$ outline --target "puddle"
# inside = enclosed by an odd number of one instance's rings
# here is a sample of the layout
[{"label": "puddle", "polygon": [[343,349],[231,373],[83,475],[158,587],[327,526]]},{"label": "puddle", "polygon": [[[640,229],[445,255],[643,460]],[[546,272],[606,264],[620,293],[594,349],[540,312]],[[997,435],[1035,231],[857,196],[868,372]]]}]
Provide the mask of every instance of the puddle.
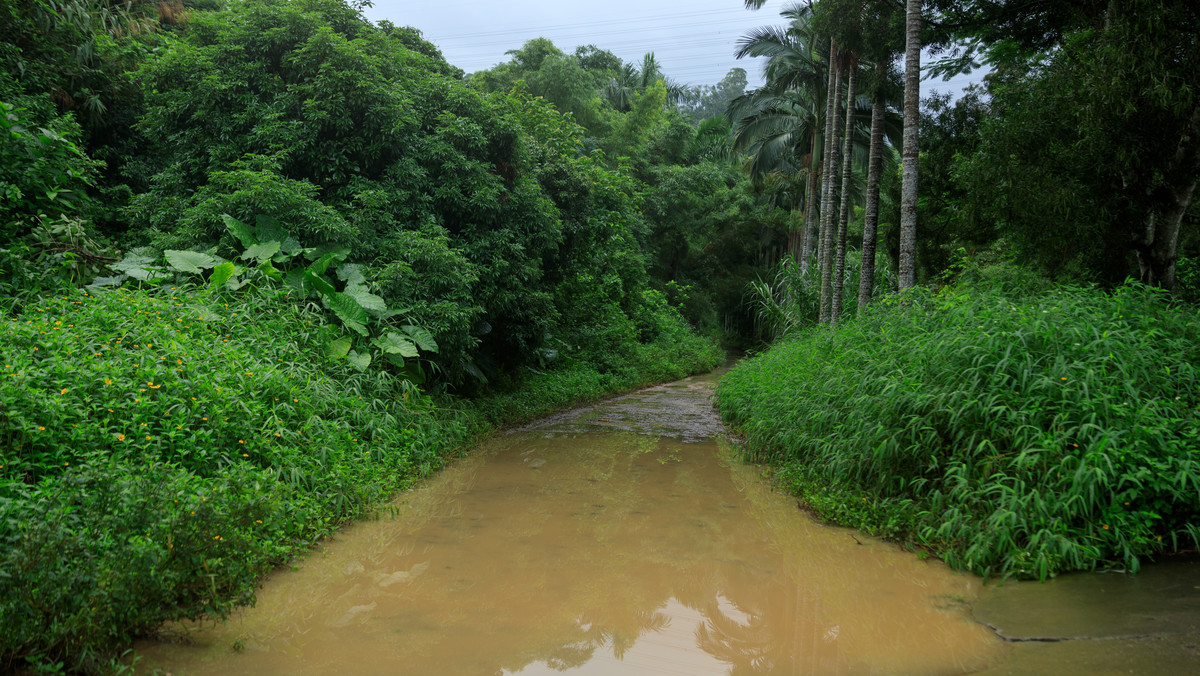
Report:
[{"label": "puddle", "polygon": [[1041,673],[1052,674],[1179,674],[1200,672],[1200,557],[1179,557],[1143,567],[1137,575],[1114,573],[1069,574],[1045,583],[1013,582],[985,590],[973,610],[974,616],[1014,643],[1012,658],[983,673],[992,675]]},{"label": "puddle", "polygon": [[978,579],[846,530],[818,525],[760,478],[760,468],[737,464],[708,400],[714,376],[689,379],[555,417],[496,439],[480,452],[450,467],[395,503],[395,515],[350,526],[292,569],[274,574],[259,592],[257,607],[236,614],[225,625],[170,629],[187,644],[146,641],[137,644],[139,674],[161,669],[177,676],[211,674],[689,674],[959,674],[1004,665],[1015,649],[973,618],[970,609],[983,588]]}]

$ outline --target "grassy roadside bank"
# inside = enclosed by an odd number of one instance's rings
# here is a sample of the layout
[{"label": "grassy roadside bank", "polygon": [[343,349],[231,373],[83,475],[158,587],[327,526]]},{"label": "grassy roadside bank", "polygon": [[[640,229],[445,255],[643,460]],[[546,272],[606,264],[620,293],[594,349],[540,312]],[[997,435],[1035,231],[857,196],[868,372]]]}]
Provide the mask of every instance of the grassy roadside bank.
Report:
[{"label": "grassy roadside bank", "polygon": [[954,566],[978,573],[1043,578],[1065,571],[1115,565],[1136,571],[1139,561],[1159,553],[1195,547],[1200,539],[1200,408],[1200,314],[1153,289],[1129,285],[1107,293],[1093,289],[1032,284],[1011,272],[991,271],[991,277],[932,293],[924,289],[832,330],[810,330],[779,344],[724,376],[717,392],[721,414],[744,434],[751,457],[776,466],[779,480],[823,518],[930,549]]},{"label": "grassy roadside bank", "polygon": [[630,346],[623,369],[602,373],[582,361],[534,375],[512,393],[497,393],[474,402],[426,397],[384,370],[359,371],[326,357],[326,347],[338,329],[320,309],[249,294],[227,303],[190,286],[154,291],[71,292],[43,298],[4,318],[0,391],[0,666],[6,670],[106,672],[132,637],[170,619],[226,616],[237,606],[252,603],[255,586],[265,572],[301,552],[348,520],[365,516],[388,498],[438,469],[447,458],[465,451],[489,431],[616,391],[709,369],[723,357],[717,348],[670,319],[654,342]]}]

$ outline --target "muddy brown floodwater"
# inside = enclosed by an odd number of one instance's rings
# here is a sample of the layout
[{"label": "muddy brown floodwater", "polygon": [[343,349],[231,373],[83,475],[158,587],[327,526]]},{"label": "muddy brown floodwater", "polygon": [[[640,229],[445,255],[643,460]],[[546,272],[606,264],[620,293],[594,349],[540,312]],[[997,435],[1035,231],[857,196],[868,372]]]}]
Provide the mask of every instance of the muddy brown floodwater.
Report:
[{"label": "muddy brown floodwater", "polygon": [[[473,674],[954,674],[1006,668],[1028,655],[971,614],[984,588],[979,580],[870,538],[816,523],[759,476],[761,469],[737,463],[710,402],[714,374],[661,386],[549,419],[498,438],[396,501],[393,515],[349,526],[300,563],[271,577],[258,594],[258,604],[218,626],[164,628],[163,640],[138,643],[138,673],[326,675]],[[1008,620],[1002,607],[991,610],[1001,624]]]}]

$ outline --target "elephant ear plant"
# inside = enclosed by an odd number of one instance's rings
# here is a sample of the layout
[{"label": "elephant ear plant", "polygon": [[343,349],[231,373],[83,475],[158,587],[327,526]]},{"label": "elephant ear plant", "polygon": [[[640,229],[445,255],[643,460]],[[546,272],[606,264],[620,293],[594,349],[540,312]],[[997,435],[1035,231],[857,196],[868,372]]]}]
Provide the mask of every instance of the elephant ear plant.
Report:
[{"label": "elephant ear plant", "polygon": [[330,359],[345,360],[360,372],[386,362],[411,387],[425,383],[427,367],[433,366],[426,356],[438,353],[438,344],[429,329],[404,321],[405,310],[389,308],[384,298],[373,292],[373,285],[360,265],[345,262],[351,250],[345,247],[305,248],[273,218],[259,214],[253,227],[227,214],[221,218],[243,252],[234,260],[226,260],[215,253],[215,248],[206,251],[166,250],[160,255],[149,249],[135,249],[111,267],[120,275],[96,280],[95,286],[117,286],[130,279],[154,285],[176,277],[180,282],[194,276],[204,276],[211,294],[234,293],[247,286],[276,289],[278,298],[303,301],[313,298],[336,317],[345,333],[328,341],[326,353]]}]

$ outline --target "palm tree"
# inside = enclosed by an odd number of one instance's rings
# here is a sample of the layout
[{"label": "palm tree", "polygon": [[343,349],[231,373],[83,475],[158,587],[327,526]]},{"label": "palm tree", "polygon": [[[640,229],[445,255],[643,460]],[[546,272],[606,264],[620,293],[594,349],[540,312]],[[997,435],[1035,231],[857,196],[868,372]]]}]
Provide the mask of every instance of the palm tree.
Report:
[{"label": "palm tree", "polygon": [[827,144],[823,176],[821,237],[818,257],[820,262],[821,277],[819,315],[819,324],[828,323],[831,295],[833,231],[835,203],[836,170],[839,166],[838,148],[834,140],[836,113],[839,109],[839,102],[842,70],[838,65],[840,58],[836,44],[831,37],[830,44],[829,93],[827,97],[826,126],[826,138],[831,141]]},{"label": "palm tree", "polygon": [[845,266],[847,229],[851,202],[850,196],[852,161],[852,144],[854,132],[856,89],[856,79],[858,68],[858,61],[852,52],[846,52],[841,67],[848,70],[846,96],[847,100],[843,150],[844,162],[842,169],[843,181],[841,195],[841,205],[838,223],[836,249],[831,306],[829,317],[830,323],[837,323],[840,318],[842,307]]},{"label": "palm tree", "polygon": [[902,290],[913,286],[915,282],[915,263],[918,187],[918,142],[921,30],[922,23],[921,12],[922,0],[906,0],[906,38],[904,116],[900,233],[898,287]]},{"label": "palm tree", "polygon": [[803,225],[801,231],[789,233],[789,246],[803,274],[807,274],[816,232],[817,191],[816,182],[824,172],[824,160],[818,155],[823,144],[824,103],[821,93],[828,54],[823,53],[811,25],[812,9],[797,2],[785,7],[780,15],[790,20],[786,26],[761,27],[750,31],[738,40],[737,58],[766,57],[767,63],[764,72],[766,83],[763,87],[736,99],[729,106],[728,117],[735,123],[733,151],[750,155],[749,168],[752,180],[758,181],[770,172],[783,172],[796,175],[804,174],[806,179]]},{"label": "palm tree", "polygon": [[864,211],[864,227],[862,248],[859,292],[857,310],[860,317],[870,301],[874,281],[880,183],[883,153],[884,118],[886,111],[886,105],[884,85],[887,78],[888,68],[887,61],[879,60],[875,68],[875,90],[872,97],[871,136],[868,166],[867,195]]},{"label": "palm tree", "polygon": [[641,68],[631,63],[625,63],[622,68],[603,90],[603,95],[613,108],[622,112],[627,112],[632,109],[635,94],[645,91],[658,81],[662,81],[666,89],[668,105],[674,105],[684,100],[688,93],[687,87],[676,82],[665,75],[653,52],[649,52],[644,55]]}]

